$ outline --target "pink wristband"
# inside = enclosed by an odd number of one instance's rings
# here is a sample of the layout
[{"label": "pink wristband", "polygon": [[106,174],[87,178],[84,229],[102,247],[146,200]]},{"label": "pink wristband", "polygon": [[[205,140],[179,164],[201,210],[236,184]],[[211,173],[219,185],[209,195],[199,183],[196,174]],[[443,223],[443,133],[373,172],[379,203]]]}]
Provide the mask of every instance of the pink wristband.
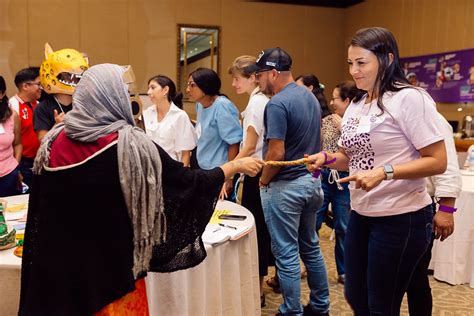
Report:
[{"label": "pink wristband", "polygon": [[457,211],[457,208],[452,207],[440,204],[439,205],[439,211],[445,212],[448,213],[453,213]]}]

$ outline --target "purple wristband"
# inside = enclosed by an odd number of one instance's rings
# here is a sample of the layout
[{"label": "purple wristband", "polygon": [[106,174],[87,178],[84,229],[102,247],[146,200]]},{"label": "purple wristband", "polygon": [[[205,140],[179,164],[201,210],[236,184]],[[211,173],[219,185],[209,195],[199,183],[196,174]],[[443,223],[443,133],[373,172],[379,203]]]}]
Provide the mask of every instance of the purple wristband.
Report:
[{"label": "purple wristband", "polygon": [[452,207],[440,204],[439,205],[439,211],[445,212],[448,213],[453,213],[457,211],[457,208]]},{"label": "purple wristband", "polygon": [[[325,151],[320,152],[324,155],[325,159],[324,164],[323,162],[322,166],[328,165],[333,163],[337,161],[336,157],[328,161],[328,157],[326,151]],[[321,170],[317,170],[313,172],[312,175],[314,178],[318,178],[320,176]]]}]

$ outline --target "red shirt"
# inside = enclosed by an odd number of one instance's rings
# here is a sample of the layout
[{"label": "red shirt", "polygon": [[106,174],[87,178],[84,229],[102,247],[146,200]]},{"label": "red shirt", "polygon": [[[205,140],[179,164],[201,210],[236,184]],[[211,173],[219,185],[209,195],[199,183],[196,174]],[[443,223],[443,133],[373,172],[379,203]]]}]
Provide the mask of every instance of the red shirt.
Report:
[{"label": "red shirt", "polygon": [[33,123],[33,113],[35,108],[38,103],[36,100],[32,102],[28,103],[24,101],[17,95],[9,99],[9,104],[11,108],[17,112],[20,118],[21,126],[21,134],[23,149],[22,153],[22,157],[33,159],[35,158],[38,149],[40,145],[36,134],[34,130]]}]

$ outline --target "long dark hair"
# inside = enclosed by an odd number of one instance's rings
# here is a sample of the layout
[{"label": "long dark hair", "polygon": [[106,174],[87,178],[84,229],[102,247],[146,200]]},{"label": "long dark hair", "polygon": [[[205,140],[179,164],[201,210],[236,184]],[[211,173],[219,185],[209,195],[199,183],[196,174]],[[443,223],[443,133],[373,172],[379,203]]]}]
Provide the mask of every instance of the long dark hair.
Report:
[{"label": "long dark hair", "polygon": [[189,75],[200,89],[207,95],[212,96],[221,95],[220,91],[221,85],[221,81],[218,75],[214,70],[207,68],[198,68],[189,74]]},{"label": "long dark hair", "polygon": [[183,95],[181,92],[177,92],[175,83],[168,77],[163,75],[156,75],[148,80],[148,85],[152,81],[154,81],[159,84],[162,88],[167,87],[168,87],[168,91],[167,98],[169,102],[173,102],[175,105],[181,109],[183,108],[183,102],[182,104]]},{"label": "long dark hair", "polygon": [[328,103],[324,94],[324,89],[321,85],[318,78],[313,74],[306,74],[304,75],[299,76],[294,80],[297,81],[301,79],[301,80],[306,87],[308,87],[312,86],[312,92],[320,103],[322,113],[321,114],[322,118],[323,118],[331,114],[329,107],[328,108]]},{"label": "long dark hair", "polygon": [[[370,51],[376,55],[379,65],[378,72],[376,77],[374,91],[377,95],[377,105],[383,113],[386,109],[383,104],[382,99],[385,92],[390,91],[398,91],[411,86],[405,77],[403,69],[400,63],[398,47],[394,35],[388,30],[381,27],[371,27],[358,30],[355,35],[351,40],[349,46],[356,46]],[[390,54],[394,55],[391,64],[390,62]]]},{"label": "long dark hair", "polygon": [[[0,100],[0,123],[4,123],[5,122],[9,119],[12,114],[12,111],[9,106],[8,102],[8,98],[5,93],[5,95]],[[6,91],[6,84],[4,79],[3,76],[0,76],[0,91],[3,95]]]},{"label": "long dark hair", "polygon": [[348,98],[351,101],[358,102],[362,98],[365,93],[365,91],[358,89],[354,81],[347,80],[349,81],[343,81],[336,85],[336,87],[339,91],[339,95],[341,100],[344,101]]}]

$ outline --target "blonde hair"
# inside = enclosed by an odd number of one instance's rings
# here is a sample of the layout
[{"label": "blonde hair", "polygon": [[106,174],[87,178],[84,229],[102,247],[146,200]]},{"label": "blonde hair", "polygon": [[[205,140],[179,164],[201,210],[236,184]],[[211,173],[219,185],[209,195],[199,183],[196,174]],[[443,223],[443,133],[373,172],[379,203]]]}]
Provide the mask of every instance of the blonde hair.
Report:
[{"label": "blonde hair", "polygon": [[247,67],[256,63],[256,57],[248,55],[244,55],[239,57],[238,57],[233,61],[232,66],[228,68],[228,74],[233,75],[231,76],[239,75],[244,76],[242,77],[249,78],[253,73],[254,72],[245,71]]}]

